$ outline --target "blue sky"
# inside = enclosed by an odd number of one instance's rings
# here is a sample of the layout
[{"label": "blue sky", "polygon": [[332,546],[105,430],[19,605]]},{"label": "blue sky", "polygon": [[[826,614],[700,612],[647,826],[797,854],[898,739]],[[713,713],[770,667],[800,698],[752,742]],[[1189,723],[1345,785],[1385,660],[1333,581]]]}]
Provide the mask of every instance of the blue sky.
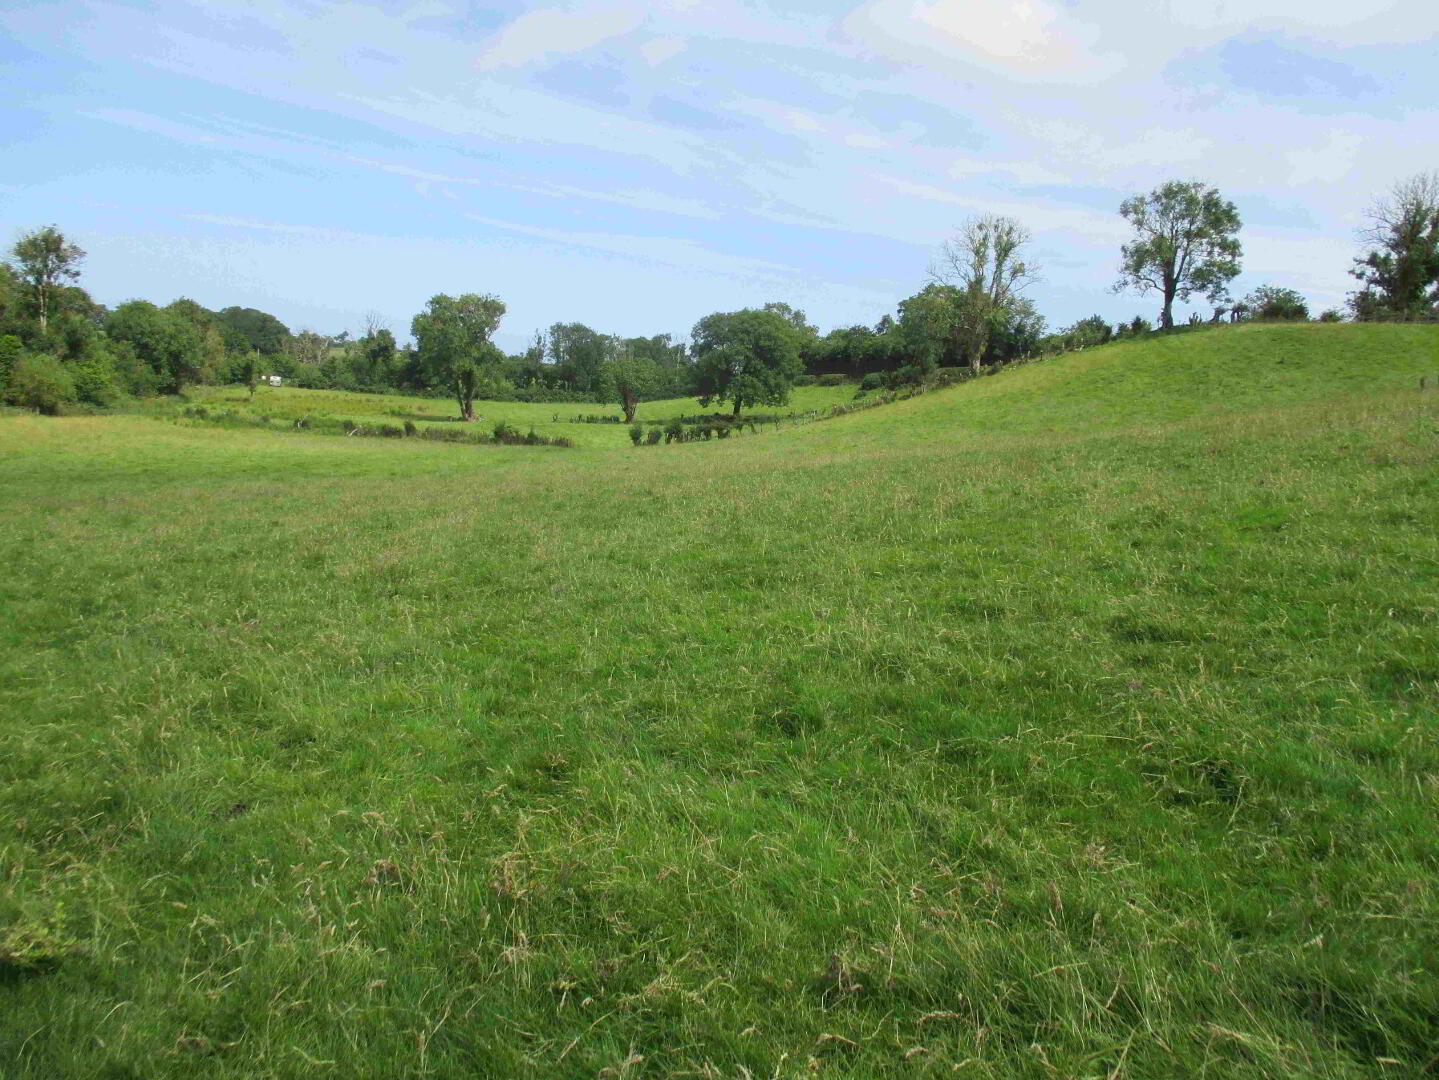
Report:
[{"label": "blue sky", "polygon": [[703,314],[784,299],[824,328],[874,321],[920,287],[938,244],[972,213],[1008,213],[1031,227],[1044,279],[1030,294],[1054,326],[1097,312],[1113,320],[1157,313],[1156,299],[1110,294],[1125,233],[1119,201],[1173,177],[1204,179],[1237,203],[1245,222],[1243,292],[1264,281],[1299,288],[1317,309],[1342,303],[1363,208],[1398,179],[1439,166],[1439,7],[1431,0],[1192,0],[1188,2],[887,0],[768,3],[729,0],[476,5],[437,0],[369,4],[274,0],[243,4],[7,3],[0,9],[1,131],[7,164],[0,182],[0,222],[8,236],[53,221],[89,251],[83,282],[102,303],[189,296],[210,307],[256,306],[297,329],[353,330],[374,310],[400,333],[433,293],[494,292],[510,306],[497,340],[512,350],[551,321],[582,321],[608,333],[685,333]]}]

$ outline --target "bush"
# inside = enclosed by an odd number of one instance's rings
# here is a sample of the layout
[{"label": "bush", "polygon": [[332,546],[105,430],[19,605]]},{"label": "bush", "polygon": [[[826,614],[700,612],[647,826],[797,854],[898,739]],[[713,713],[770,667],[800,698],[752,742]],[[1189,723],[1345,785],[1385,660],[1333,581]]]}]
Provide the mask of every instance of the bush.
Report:
[{"label": "bush", "polygon": [[654,428],[647,433],[646,438],[646,443],[651,446],[659,444],[664,435],[664,431],[658,428]]},{"label": "bush", "polygon": [[639,446],[645,434],[643,426],[638,423],[633,423],[628,430],[629,436],[634,446]]},{"label": "bush", "polygon": [[75,399],[75,384],[68,371],[54,358],[41,355],[23,355],[16,361],[10,375],[9,400],[20,407],[33,409],[44,415],[60,415],[65,404]]},{"label": "bush", "polygon": [[842,374],[834,373],[830,373],[819,376],[817,382],[818,386],[830,388],[842,386],[847,382],[846,377]]},{"label": "bush", "polygon": [[412,420],[407,419],[404,423],[403,430],[405,436],[412,437],[418,434],[418,429]]},{"label": "bush", "polygon": [[794,379],[793,386],[798,387],[807,387],[816,385],[818,378],[810,374],[802,374]]},{"label": "bush", "polygon": [[664,437],[666,444],[675,441],[683,441],[685,433],[684,422],[680,419],[673,419],[664,427]]},{"label": "bush", "polygon": [[86,358],[72,369],[76,400],[101,407],[113,405],[121,395],[115,380],[115,373],[107,358],[92,355]]},{"label": "bush", "polygon": [[24,353],[23,345],[19,338],[13,335],[2,335],[0,339],[0,393],[9,385],[11,374],[16,364]]},{"label": "bush", "polygon": [[885,383],[884,375],[879,372],[870,372],[863,377],[860,384],[860,392],[866,392],[881,389]]}]

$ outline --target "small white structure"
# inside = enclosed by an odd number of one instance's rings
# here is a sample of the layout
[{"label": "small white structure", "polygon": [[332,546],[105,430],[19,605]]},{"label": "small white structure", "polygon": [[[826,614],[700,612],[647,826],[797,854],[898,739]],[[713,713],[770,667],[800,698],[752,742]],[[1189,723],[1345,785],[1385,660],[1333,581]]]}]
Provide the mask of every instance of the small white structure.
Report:
[{"label": "small white structure", "polygon": [[266,375],[266,380],[270,386],[275,386],[277,387],[282,385],[282,377],[278,375]]}]

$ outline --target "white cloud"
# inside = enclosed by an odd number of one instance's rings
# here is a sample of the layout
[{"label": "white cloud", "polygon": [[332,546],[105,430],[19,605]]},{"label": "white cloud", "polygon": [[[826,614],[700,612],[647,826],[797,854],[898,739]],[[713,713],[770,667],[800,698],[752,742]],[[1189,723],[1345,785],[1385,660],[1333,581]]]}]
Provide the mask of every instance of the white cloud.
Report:
[{"label": "white cloud", "polygon": [[1089,241],[1110,245],[1127,238],[1125,226],[1117,214],[1106,214],[1079,207],[1060,205],[1040,200],[1022,200],[991,196],[966,190],[950,190],[885,174],[871,174],[871,179],[909,198],[955,206],[971,214],[990,213],[1013,217],[1024,223],[1033,233],[1064,232]]},{"label": "white cloud", "polygon": [[465,213],[466,218],[487,226],[543,240],[566,247],[586,248],[685,270],[700,270],[751,279],[758,278],[769,280],[790,278],[797,273],[793,268],[766,260],[731,255],[711,250],[691,239],[672,237],[591,232],[529,225]]},{"label": "white cloud", "polygon": [[641,9],[625,5],[607,8],[570,10],[550,8],[531,11],[517,18],[494,36],[476,61],[476,66],[482,70],[523,66],[556,54],[570,54],[586,51],[604,42],[631,32],[644,23],[645,15]]},{"label": "white cloud", "polygon": [[1099,49],[1099,28],[1079,20],[1044,0],[1003,0],[983,4],[965,0],[871,0],[842,21],[845,32],[857,42],[902,61],[926,60],[945,64],[960,60],[1030,82],[1098,82],[1123,69],[1122,56]]},{"label": "white cloud", "polygon": [[701,219],[715,220],[722,216],[718,209],[702,201],[678,197],[652,190],[628,189],[615,189],[600,191],[556,184],[538,185],[509,185],[516,190],[527,191],[559,199],[577,198],[627,206],[642,210]]}]

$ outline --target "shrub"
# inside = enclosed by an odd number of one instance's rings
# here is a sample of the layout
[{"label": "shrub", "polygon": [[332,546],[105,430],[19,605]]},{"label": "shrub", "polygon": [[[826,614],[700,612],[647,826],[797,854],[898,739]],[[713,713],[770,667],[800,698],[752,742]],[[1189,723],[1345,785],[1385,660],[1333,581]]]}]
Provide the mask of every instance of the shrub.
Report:
[{"label": "shrub", "polygon": [[646,443],[651,446],[659,444],[664,435],[664,431],[658,428],[654,428],[647,433],[646,438]]},{"label": "shrub", "polygon": [[44,415],[59,416],[65,403],[75,400],[75,383],[67,370],[54,358],[42,355],[24,355],[16,361],[10,375],[9,400],[20,407],[33,409]]},{"label": "shrub", "polygon": [[13,335],[0,335],[0,392],[9,384],[11,374],[16,364],[24,353],[23,345],[19,338]]},{"label": "shrub", "polygon": [[1252,311],[1254,317],[1261,320],[1276,321],[1303,321],[1308,319],[1308,307],[1302,296],[1296,290],[1270,285],[1261,285],[1245,298],[1244,304]]},{"label": "shrub", "polygon": [[861,381],[860,386],[860,392],[867,392],[879,389],[883,387],[885,382],[884,375],[879,372],[870,372],[865,375]]},{"label": "shrub", "polygon": [[407,419],[404,423],[403,430],[405,436],[414,437],[418,432],[417,427],[412,420]]},{"label": "shrub", "polygon": [[405,432],[403,429],[394,425],[384,424],[379,427],[379,432],[382,437],[391,438],[404,438]]},{"label": "shrub", "polygon": [[675,440],[683,441],[685,433],[684,425],[682,420],[677,418],[670,421],[664,428],[664,438],[667,445]]},{"label": "shrub", "polygon": [[819,376],[817,382],[819,386],[831,388],[841,386],[847,382],[846,377],[842,374],[834,373],[830,373]]},{"label": "shrub", "polygon": [[794,378],[793,386],[798,387],[807,387],[816,385],[818,381],[816,376],[809,374],[804,374]]},{"label": "shrub", "polygon": [[629,436],[634,446],[639,446],[645,434],[643,426],[638,423],[633,423],[628,430]]}]

